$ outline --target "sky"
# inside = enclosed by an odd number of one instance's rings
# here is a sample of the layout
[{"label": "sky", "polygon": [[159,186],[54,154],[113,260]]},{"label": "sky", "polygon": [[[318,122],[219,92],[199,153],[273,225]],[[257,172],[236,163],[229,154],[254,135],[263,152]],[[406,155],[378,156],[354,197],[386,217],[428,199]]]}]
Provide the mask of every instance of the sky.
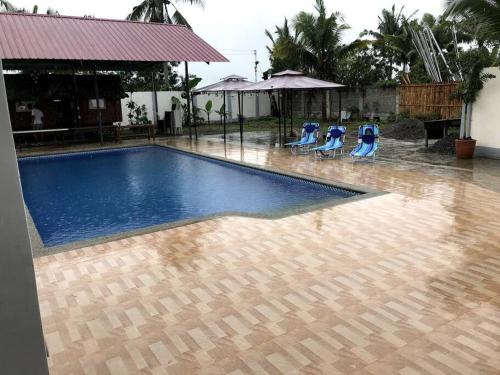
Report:
[{"label": "sky", "polygon": [[[257,50],[257,58],[259,62],[258,79],[262,76],[261,71],[267,70],[270,64],[266,47],[270,42],[263,32],[267,29],[273,31],[276,25],[282,25],[285,17],[291,19],[301,11],[313,12],[314,0],[205,0],[205,7],[191,6],[180,0],[176,0],[180,11],[190,23],[195,32],[229,59],[230,63],[194,63],[190,64],[190,72],[202,78],[202,85],[208,85],[230,74],[237,74],[255,80],[253,51]],[[398,10],[404,4],[406,15],[418,11],[417,16],[425,13],[440,14],[443,10],[445,0],[324,0],[329,12],[340,12],[344,15],[345,21],[351,28],[345,32],[343,42],[347,43],[356,39],[364,29],[376,29],[378,16],[383,8],[389,8],[395,3]],[[48,6],[58,10],[60,14],[77,16],[90,15],[101,18],[124,19],[141,0],[92,0],[80,1],[58,0],[10,0],[12,4],[18,7],[32,8],[34,4],[38,4],[40,13],[44,13]]]}]

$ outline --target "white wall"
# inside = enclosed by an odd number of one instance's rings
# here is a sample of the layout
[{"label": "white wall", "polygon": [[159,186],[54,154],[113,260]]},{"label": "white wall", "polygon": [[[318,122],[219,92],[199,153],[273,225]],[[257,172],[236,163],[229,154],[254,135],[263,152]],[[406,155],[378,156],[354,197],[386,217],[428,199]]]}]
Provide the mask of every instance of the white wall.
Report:
[{"label": "white wall", "polygon": [[500,68],[489,68],[484,71],[493,74],[497,77],[487,81],[477,100],[473,105],[471,134],[472,138],[477,139],[476,156],[483,156],[496,157],[500,158],[500,72]]},{"label": "white wall", "polygon": [[[134,92],[133,94],[127,93],[130,96],[121,100],[122,116],[124,125],[128,123],[128,118],[129,110],[127,107],[127,103],[132,100],[139,105],[146,105],[147,114],[149,119],[153,122],[153,117],[154,109],[153,105],[154,99],[153,92]],[[160,120],[164,119],[164,112],[171,110],[172,101],[172,97],[177,97],[184,105],[185,101],[182,97],[182,91],[162,91],[157,93],[158,101],[158,112]]]},{"label": "white wall", "polygon": [[[267,94],[252,94],[244,94],[244,116],[248,118],[253,118],[258,116],[268,116],[271,114],[270,101]],[[127,103],[132,100],[139,105],[145,104],[149,118],[152,122],[154,113],[153,100],[153,92],[134,92],[131,96],[128,92],[129,97],[121,100],[123,120],[124,124],[128,123],[128,116],[129,110],[127,107]],[[194,101],[195,105],[199,108],[204,109],[207,102],[212,99],[213,104],[210,122],[219,120],[221,118],[214,111],[220,109],[223,103],[223,96],[221,92],[220,94],[206,94],[196,95]],[[171,109],[172,101],[172,97],[176,97],[185,103],[181,96],[183,92],[177,91],[162,91],[157,93],[158,97],[158,111],[160,119],[164,119],[164,112]],[[231,116],[227,121],[236,121],[238,114],[238,98],[236,93],[227,93],[226,104],[227,110],[231,112]],[[207,116],[203,110],[198,114],[206,120]],[[258,113],[257,115],[257,96],[258,98]]]}]

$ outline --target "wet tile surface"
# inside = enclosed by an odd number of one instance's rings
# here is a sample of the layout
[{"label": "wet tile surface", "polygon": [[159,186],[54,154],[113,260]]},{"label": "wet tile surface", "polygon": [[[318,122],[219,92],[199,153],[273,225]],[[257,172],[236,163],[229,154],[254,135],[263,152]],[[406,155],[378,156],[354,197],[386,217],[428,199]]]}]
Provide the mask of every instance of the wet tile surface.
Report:
[{"label": "wet tile surface", "polygon": [[35,263],[44,330],[51,355],[50,364],[52,374],[125,374],[129,373],[220,374],[496,374],[500,366],[500,194],[472,183],[474,171],[382,162],[352,164],[349,160],[316,162],[307,157],[291,157],[287,151],[266,148],[201,141],[193,143],[180,139],[166,141],[170,145],[258,165],[386,191],[386,195],[276,220],[226,217],[35,259]]}]

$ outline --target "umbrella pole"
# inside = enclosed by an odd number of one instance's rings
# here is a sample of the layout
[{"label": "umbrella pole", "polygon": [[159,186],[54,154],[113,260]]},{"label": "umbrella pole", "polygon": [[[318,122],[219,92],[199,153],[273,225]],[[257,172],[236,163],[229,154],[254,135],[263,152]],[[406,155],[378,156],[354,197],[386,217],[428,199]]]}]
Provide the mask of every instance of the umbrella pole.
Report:
[{"label": "umbrella pole", "polygon": [[223,134],[224,142],[226,142],[226,93],[227,92],[223,91],[223,128],[224,136]]},{"label": "umbrella pole", "polygon": [[241,102],[243,101],[242,94],[241,92],[238,92],[238,110],[239,114],[238,115],[238,119],[240,123],[240,143],[243,143],[243,126],[242,107]]},{"label": "umbrella pole", "polygon": [[341,89],[338,90],[339,106],[338,110],[339,112],[339,123],[343,124],[342,123],[342,94]]},{"label": "umbrella pole", "polygon": [[287,94],[286,89],[283,94],[283,128],[284,132],[283,133],[284,137],[284,141],[285,145],[287,142],[287,138],[286,131],[287,133],[286,124],[286,119],[287,115],[286,110],[287,110],[286,101]]},{"label": "umbrella pole", "polygon": [[293,134],[293,104],[294,94],[292,91],[291,95],[290,110],[290,135],[292,138]]},{"label": "umbrella pole", "polygon": [[244,93],[241,93],[241,118],[240,129],[240,133],[241,143],[243,143],[243,131],[244,113]]}]

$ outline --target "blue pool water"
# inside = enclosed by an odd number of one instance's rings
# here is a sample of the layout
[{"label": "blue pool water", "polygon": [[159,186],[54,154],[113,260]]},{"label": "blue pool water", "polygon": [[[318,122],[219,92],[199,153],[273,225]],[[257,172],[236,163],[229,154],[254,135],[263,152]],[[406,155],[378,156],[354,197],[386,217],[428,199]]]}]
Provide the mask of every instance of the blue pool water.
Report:
[{"label": "blue pool water", "polygon": [[47,247],[106,236],[156,225],[190,219],[198,219],[227,212],[253,214],[274,214],[285,210],[352,196],[358,193],[299,179],[190,154],[158,146],[149,146],[69,154],[24,158],[18,159],[25,201],[44,244]]}]

